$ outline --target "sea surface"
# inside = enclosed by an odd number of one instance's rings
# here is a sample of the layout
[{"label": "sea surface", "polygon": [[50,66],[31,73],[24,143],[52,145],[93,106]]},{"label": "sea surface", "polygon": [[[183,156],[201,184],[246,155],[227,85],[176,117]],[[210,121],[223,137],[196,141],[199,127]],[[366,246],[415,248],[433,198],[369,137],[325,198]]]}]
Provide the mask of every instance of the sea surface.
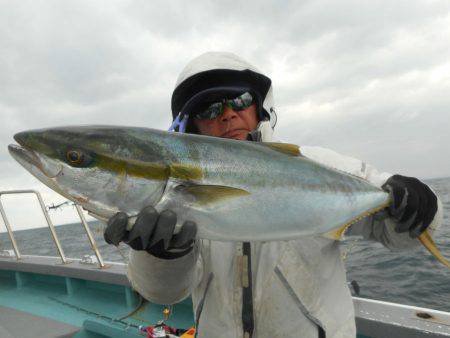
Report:
[{"label": "sea surface", "polygon": [[[342,243],[342,252],[346,257],[345,261],[348,281],[356,281],[360,288],[360,297],[369,298],[448,311],[450,311],[450,271],[436,260],[421,246],[408,251],[392,252],[378,243],[350,238]],[[25,230],[15,232],[15,237],[22,254],[58,256],[57,250],[51,238],[48,228]],[[450,177],[425,181],[437,192],[443,204],[444,210],[444,220],[442,225],[435,233],[434,238],[441,251],[450,261]],[[84,255],[93,255],[83,228],[80,223],[56,226],[56,231],[60,239],[66,256],[80,258]],[[118,248],[106,244],[102,236],[104,225],[99,222],[91,222],[90,226],[100,251],[105,260],[109,261],[126,262],[128,255],[128,246],[121,244]],[[0,251],[12,248],[6,233],[0,233]]]}]

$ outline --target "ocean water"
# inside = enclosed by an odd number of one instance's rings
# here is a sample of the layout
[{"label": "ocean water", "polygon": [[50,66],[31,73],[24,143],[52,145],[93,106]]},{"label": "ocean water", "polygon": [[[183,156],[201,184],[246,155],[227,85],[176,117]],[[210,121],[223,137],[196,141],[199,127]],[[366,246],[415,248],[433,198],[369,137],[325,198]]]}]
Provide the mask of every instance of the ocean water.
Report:
[{"label": "ocean water", "polygon": [[[355,243],[350,238],[344,245],[345,249],[352,247],[349,255],[346,260],[347,274],[348,280],[356,280],[360,287],[360,296],[362,297],[432,308],[446,311],[450,311],[450,270],[440,263],[421,245],[412,250],[397,252],[393,252],[387,249],[380,244],[362,240]],[[435,231],[433,237],[442,254],[450,261],[450,178],[426,180],[442,201],[444,212],[443,224]]]},{"label": "ocean water", "polygon": [[[362,240],[357,240],[350,238],[342,243],[342,252],[347,253],[345,261],[348,281],[356,280],[360,288],[360,297],[369,298],[425,307],[446,311],[450,311],[450,270],[438,262],[421,246],[411,250],[400,252],[391,252],[379,243]],[[51,238],[48,228],[41,228],[14,232],[21,254],[45,255],[58,256],[57,250]],[[434,235],[435,242],[444,255],[450,260],[450,178],[429,180],[427,182],[438,194],[443,204],[444,210],[444,222]],[[85,254],[93,255],[83,228],[80,223],[56,226],[56,231],[60,239],[66,256],[80,258]],[[105,243],[102,236],[104,225],[99,222],[91,222],[90,226],[100,251],[104,259],[109,261],[126,262],[128,255],[128,246],[121,244],[118,249]],[[0,233],[0,250],[12,249],[9,239],[6,233]]]}]

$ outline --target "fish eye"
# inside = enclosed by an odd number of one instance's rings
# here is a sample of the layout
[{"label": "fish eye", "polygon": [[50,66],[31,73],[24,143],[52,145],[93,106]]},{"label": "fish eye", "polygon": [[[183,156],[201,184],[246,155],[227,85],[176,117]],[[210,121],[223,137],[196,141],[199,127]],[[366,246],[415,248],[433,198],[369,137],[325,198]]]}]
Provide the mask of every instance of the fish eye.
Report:
[{"label": "fish eye", "polygon": [[84,167],[89,165],[91,161],[91,157],[87,154],[79,150],[68,150],[66,153],[66,159],[69,165],[77,167]]}]

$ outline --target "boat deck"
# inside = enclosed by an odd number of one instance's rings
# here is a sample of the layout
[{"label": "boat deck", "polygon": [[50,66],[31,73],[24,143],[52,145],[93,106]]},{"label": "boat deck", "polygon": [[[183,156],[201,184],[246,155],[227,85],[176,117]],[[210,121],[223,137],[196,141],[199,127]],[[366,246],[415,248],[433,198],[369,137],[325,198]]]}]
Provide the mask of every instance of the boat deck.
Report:
[{"label": "boat deck", "polygon": [[35,315],[25,312],[0,306],[0,337],[5,338],[34,338],[38,337],[55,338],[66,338],[73,337],[80,329],[79,327]]},{"label": "boat deck", "polygon": [[[48,322],[48,325],[37,325],[36,330],[48,329],[47,333],[33,336],[40,337],[108,338],[106,337],[129,338],[142,337],[138,329],[140,325],[152,325],[163,319],[164,306],[145,302],[130,288],[126,275],[126,264],[108,263],[106,268],[100,268],[96,265],[82,264],[80,260],[70,259],[70,264],[63,264],[55,257],[24,256],[18,261],[13,258],[0,257],[0,305],[5,312],[10,309],[17,318],[17,322],[27,323]],[[192,301],[188,299],[173,307],[173,314],[167,322],[168,325],[179,328],[188,329],[193,325]],[[33,330],[19,324],[12,326],[6,320],[0,322],[3,331],[12,337],[23,338]],[[61,335],[54,335],[54,329],[60,327],[69,331],[55,331]]]},{"label": "boat deck", "polygon": [[[142,337],[138,331],[139,325],[152,325],[162,319],[163,306],[149,303],[141,303],[140,297],[131,289],[126,276],[126,265],[121,263],[107,263],[107,268],[100,268],[96,265],[84,264],[78,259],[70,259],[68,264],[62,264],[58,257],[23,256],[20,260],[10,257],[0,257],[0,337],[5,338],[49,337],[98,338],[131,338]],[[409,338],[450,337],[450,313],[428,309],[359,298],[354,299],[358,338],[382,337]],[[192,301],[188,299],[173,307],[173,314],[167,323],[172,326],[187,329],[193,325]]]}]

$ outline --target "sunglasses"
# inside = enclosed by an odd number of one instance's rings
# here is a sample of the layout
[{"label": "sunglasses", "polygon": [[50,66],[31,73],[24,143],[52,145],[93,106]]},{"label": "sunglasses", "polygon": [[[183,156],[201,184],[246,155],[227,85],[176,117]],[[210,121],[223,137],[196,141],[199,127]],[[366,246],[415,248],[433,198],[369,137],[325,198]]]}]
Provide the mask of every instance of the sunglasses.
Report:
[{"label": "sunglasses", "polygon": [[195,118],[199,120],[205,120],[207,119],[212,120],[223,114],[225,107],[229,107],[235,111],[241,111],[250,107],[253,103],[253,96],[248,92],[246,92],[233,99],[223,99],[222,101],[211,104],[207,109],[200,113],[194,115]]}]

